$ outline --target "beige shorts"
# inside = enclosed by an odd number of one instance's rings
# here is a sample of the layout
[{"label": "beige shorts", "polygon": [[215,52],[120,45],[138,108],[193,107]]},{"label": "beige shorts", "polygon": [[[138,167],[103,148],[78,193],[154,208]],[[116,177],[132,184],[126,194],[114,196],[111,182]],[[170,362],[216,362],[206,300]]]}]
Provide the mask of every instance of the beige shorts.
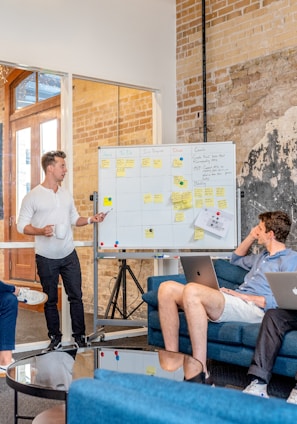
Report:
[{"label": "beige shorts", "polygon": [[265,312],[251,301],[246,301],[238,297],[233,296],[223,292],[225,299],[225,305],[224,310],[222,314],[219,319],[213,322],[219,323],[224,322],[235,321],[253,323],[260,323],[262,320]]}]

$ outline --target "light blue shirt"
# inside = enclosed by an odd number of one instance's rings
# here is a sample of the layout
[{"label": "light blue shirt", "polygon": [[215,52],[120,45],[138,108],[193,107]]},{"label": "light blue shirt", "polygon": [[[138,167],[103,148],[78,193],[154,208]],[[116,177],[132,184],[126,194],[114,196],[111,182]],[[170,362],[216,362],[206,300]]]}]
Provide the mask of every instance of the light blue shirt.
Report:
[{"label": "light blue shirt", "polygon": [[232,255],[230,263],[239,266],[249,271],[246,275],[243,282],[236,291],[243,293],[260,296],[264,296],[266,301],[265,311],[268,309],[276,308],[277,304],[265,275],[266,272],[272,272],[297,271],[297,253],[291,249],[286,249],[270,256],[269,252],[265,250],[259,254],[253,255],[240,256],[234,253]]}]

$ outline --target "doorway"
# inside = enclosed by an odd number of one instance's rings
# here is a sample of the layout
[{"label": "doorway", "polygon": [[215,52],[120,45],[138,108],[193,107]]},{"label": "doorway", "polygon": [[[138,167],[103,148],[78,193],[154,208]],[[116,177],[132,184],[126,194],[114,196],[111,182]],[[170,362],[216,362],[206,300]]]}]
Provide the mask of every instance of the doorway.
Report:
[{"label": "doorway", "polygon": [[[8,136],[9,144],[3,147],[9,151],[6,163],[9,174],[9,184],[6,185],[7,189],[6,195],[8,200],[7,205],[4,209],[4,219],[9,223],[5,239],[11,242],[34,242],[34,237],[18,233],[16,224],[22,200],[27,193],[42,181],[43,177],[40,160],[43,153],[50,150],[57,150],[61,145],[60,128],[60,77],[34,72],[16,70],[11,74],[6,92],[5,104],[8,109],[6,123],[9,127]],[[34,281],[38,280],[36,269],[34,248],[5,250],[5,278],[11,280]]]},{"label": "doorway", "polygon": [[[11,202],[10,231],[10,241],[15,242],[27,242],[34,241],[34,237],[21,234],[17,231],[16,225],[22,200],[27,193],[42,181],[43,177],[40,163],[40,159],[43,153],[50,150],[57,150],[60,145],[60,108],[56,107],[36,114],[31,116],[14,121],[11,125],[11,146],[12,150],[11,159],[11,176],[12,182],[9,197]],[[15,249],[11,251],[10,263],[10,278],[14,280],[26,280],[33,281],[37,280],[34,249]]]}]

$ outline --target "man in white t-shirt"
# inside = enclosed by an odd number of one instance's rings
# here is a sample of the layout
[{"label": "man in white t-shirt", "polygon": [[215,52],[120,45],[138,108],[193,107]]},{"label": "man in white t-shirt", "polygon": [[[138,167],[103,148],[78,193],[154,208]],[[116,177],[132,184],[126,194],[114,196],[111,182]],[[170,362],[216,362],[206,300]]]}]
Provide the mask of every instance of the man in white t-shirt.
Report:
[{"label": "man in white t-shirt", "polygon": [[60,328],[60,321],[57,307],[59,274],[62,278],[63,284],[70,303],[70,311],[73,335],[76,347],[85,347],[85,330],[84,309],[82,300],[81,279],[81,270],[79,260],[74,245],[71,225],[80,226],[103,221],[105,217],[105,213],[99,213],[88,218],[80,216],[76,209],[72,195],[61,185],[67,172],[65,160],[66,154],[62,151],[49,151],[42,156],[41,162],[45,175],[44,181],[29,192],[23,199],[19,215],[17,226],[18,231],[27,235],[35,236],[35,249],[37,269],[42,287],[48,298],[44,308],[49,337],[51,340],[48,350],[58,349],[61,345],[62,335]]}]

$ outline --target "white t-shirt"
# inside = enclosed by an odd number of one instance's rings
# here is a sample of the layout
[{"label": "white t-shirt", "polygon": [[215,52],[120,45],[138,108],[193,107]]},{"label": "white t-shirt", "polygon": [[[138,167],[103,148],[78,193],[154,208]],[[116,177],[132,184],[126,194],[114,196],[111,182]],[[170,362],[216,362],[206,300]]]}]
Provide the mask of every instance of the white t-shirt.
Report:
[{"label": "white t-shirt", "polygon": [[65,224],[67,228],[65,239],[58,239],[54,236],[50,237],[40,236],[35,236],[35,252],[40,255],[50,259],[60,259],[66,257],[74,250],[73,236],[71,226],[76,224],[79,215],[74,204],[72,195],[63,187],[59,187],[56,193],[51,189],[47,189],[40,184],[30,191],[23,199],[17,224],[17,230],[23,234],[25,226],[30,224],[35,227],[42,228],[48,225]]}]

